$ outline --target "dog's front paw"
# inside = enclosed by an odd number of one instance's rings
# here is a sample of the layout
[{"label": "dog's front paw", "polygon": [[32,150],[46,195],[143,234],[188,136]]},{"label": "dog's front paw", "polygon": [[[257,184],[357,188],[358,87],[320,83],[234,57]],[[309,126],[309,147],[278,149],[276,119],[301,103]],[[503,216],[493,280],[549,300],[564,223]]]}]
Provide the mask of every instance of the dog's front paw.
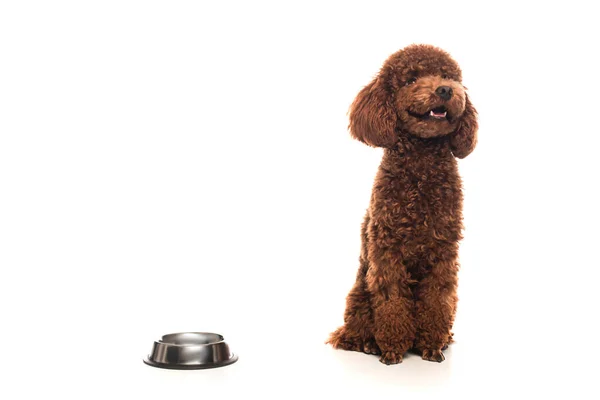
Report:
[{"label": "dog's front paw", "polygon": [[401,363],[403,358],[402,354],[392,351],[384,351],[386,352],[382,352],[382,354],[380,358],[380,362],[385,363],[383,364],[390,365],[397,364]]},{"label": "dog's front paw", "polygon": [[422,359],[425,360],[430,361],[441,362],[445,360],[445,357],[441,349],[439,350],[426,349],[422,351]]},{"label": "dog's front paw", "polygon": [[370,340],[365,341],[363,347],[363,352],[367,354],[378,355],[382,354],[379,348],[374,339],[370,339]]}]

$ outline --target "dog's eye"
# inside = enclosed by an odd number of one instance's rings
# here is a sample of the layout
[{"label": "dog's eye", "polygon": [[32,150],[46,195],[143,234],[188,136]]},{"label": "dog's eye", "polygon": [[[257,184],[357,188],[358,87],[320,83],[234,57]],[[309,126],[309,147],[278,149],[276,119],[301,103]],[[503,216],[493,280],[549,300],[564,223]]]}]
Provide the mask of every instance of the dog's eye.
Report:
[{"label": "dog's eye", "polygon": [[408,79],[405,84],[407,86],[412,84],[416,82],[417,79],[414,77],[412,77]]}]

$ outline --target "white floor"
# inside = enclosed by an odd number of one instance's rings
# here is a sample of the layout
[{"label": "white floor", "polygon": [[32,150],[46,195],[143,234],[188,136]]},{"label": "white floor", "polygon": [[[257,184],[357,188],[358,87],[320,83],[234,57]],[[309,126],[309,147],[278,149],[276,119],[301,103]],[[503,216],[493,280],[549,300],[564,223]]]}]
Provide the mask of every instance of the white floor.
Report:
[{"label": "white floor", "polygon": [[[7,332],[12,337],[4,351],[3,390],[14,398],[35,398],[51,394],[66,398],[237,398],[250,396],[264,398],[297,398],[328,396],[358,398],[375,395],[394,396],[423,394],[459,398],[469,395],[491,398],[551,395],[578,397],[595,395],[594,380],[597,372],[593,342],[577,347],[577,340],[588,340],[587,332],[575,333],[580,326],[576,320],[548,321],[526,305],[490,301],[497,289],[468,294],[469,280],[465,279],[464,294],[455,330],[456,342],[445,352],[447,360],[440,364],[422,361],[417,355],[408,354],[401,365],[385,366],[374,356],[354,352],[336,351],[323,343],[328,334],[341,320],[343,298],[321,302],[332,295],[325,292],[326,284],[318,284],[304,294],[317,298],[313,301],[292,300],[302,285],[309,283],[309,279],[298,278],[298,286],[272,289],[273,303],[268,302],[263,291],[251,299],[251,292],[238,292],[220,300],[216,293],[210,302],[203,292],[178,294],[129,283],[126,288],[106,292],[104,301],[82,292],[70,309],[56,310],[51,306],[38,318],[20,317],[24,328]],[[153,368],[143,364],[142,359],[150,350],[152,342],[162,334],[186,330],[211,330],[224,334],[239,357],[238,363],[221,369],[194,371],[176,371]],[[195,283],[180,282],[181,288],[202,287],[203,281]],[[164,283],[177,283],[180,278],[170,277]],[[514,301],[526,299],[517,294]],[[339,291],[334,284],[331,291]]]}]

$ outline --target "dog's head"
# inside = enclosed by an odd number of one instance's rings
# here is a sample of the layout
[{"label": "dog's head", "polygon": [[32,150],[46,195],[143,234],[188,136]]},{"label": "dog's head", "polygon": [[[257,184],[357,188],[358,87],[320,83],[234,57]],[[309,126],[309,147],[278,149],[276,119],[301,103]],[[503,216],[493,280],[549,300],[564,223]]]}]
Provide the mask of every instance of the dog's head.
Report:
[{"label": "dog's head", "polygon": [[477,126],[476,111],[470,102],[462,82],[461,70],[458,65],[444,50],[428,45],[411,45],[389,57],[384,64],[377,77],[358,94],[350,109],[350,131],[353,137],[371,146],[382,147],[392,147],[396,145],[400,135],[409,135],[426,139],[440,136],[449,135],[451,147],[455,156],[462,158],[469,154],[475,146]]}]

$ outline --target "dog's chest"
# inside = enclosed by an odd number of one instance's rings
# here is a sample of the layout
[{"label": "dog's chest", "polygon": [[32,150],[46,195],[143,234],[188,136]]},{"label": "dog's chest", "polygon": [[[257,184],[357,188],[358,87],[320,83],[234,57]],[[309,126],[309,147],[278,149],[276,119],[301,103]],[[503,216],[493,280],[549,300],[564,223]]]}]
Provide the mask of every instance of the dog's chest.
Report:
[{"label": "dog's chest", "polygon": [[404,245],[408,245],[423,252],[434,241],[457,241],[460,237],[462,197],[460,180],[455,159],[451,157],[441,157],[427,154],[414,156],[400,160],[393,170],[382,167],[377,177],[374,189],[371,211],[375,219],[389,228],[388,232]]},{"label": "dog's chest", "polygon": [[451,158],[439,158],[428,156],[421,159],[411,158],[404,163],[393,173],[386,173],[381,180],[382,185],[378,185],[387,200],[399,206],[399,211],[411,214],[435,214],[440,213],[445,214],[447,210],[455,207],[460,200],[461,196],[460,190],[461,184],[455,160]]}]

